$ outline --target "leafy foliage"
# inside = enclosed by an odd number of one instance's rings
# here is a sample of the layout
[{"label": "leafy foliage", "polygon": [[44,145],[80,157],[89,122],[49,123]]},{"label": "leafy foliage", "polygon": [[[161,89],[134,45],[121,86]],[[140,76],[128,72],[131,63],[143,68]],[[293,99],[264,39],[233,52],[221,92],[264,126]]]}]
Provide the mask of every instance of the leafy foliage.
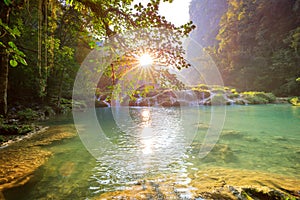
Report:
[{"label": "leafy foliage", "polygon": [[[300,74],[300,70],[299,66],[300,60],[300,33],[299,22],[300,18],[299,5],[299,1],[285,0],[279,0],[270,2],[263,0],[241,0],[227,1],[227,5],[219,4],[224,6],[217,11],[216,20],[208,20],[208,16],[212,15],[216,9],[213,3],[208,3],[205,1],[197,1],[193,0],[192,4],[190,12],[195,24],[199,25],[210,22],[202,32],[195,32],[195,38],[200,39],[207,39],[205,47],[207,52],[213,57],[222,75],[225,85],[229,85],[245,91],[247,90],[271,91],[279,95],[300,95],[300,89],[299,85],[295,80]],[[215,23],[219,21],[219,28]],[[210,33],[217,30],[217,34]],[[209,39],[207,35],[215,37]],[[213,39],[218,40],[215,43]],[[202,10],[207,12],[199,12]]]},{"label": "leafy foliage", "polygon": [[300,101],[298,97],[294,97],[289,100],[289,101],[292,105],[296,106],[300,106]]},{"label": "leafy foliage", "polygon": [[[0,41],[0,46],[3,48],[5,48],[5,53],[11,56],[11,58],[9,62],[12,67],[15,67],[20,63],[24,65],[27,65],[27,63],[25,59],[26,56],[25,55],[16,45],[13,40],[9,40],[8,42],[2,41]],[[24,28],[23,27],[22,21],[20,19],[17,23],[13,28],[11,28],[0,19],[0,32],[3,38],[7,33],[11,38],[12,39],[17,39],[18,36],[19,38],[21,34],[20,29]],[[1,39],[1,35],[0,37]]]},{"label": "leafy foliage", "polygon": [[26,109],[19,111],[17,114],[20,119],[20,120],[27,121],[32,121],[37,119],[38,117],[38,113],[30,108],[26,108]]},{"label": "leafy foliage", "polygon": [[[187,34],[196,27],[190,22],[177,28],[158,13],[160,0],[151,0],[147,6],[140,4],[132,6],[132,0],[97,1],[97,0],[60,1],[50,0],[49,1],[27,0],[14,1],[8,0],[1,0],[0,37],[1,38],[0,45],[1,51],[9,57],[9,63],[12,67],[9,72],[8,93],[8,99],[11,104],[20,101],[38,101],[58,108],[56,110],[69,110],[69,104],[62,103],[64,98],[69,99],[71,98],[74,79],[81,63],[89,52],[116,34],[119,34],[140,28],[146,30],[150,33],[153,28],[161,28],[166,30],[164,34],[158,37],[162,38],[168,34],[172,34],[173,38],[167,36],[164,40],[165,45],[172,43],[175,45],[162,49],[140,49],[136,48],[134,52],[129,52],[129,54],[119,58],[114,63],[120,77],[122,71],[120,61],[124,62],[135,53],[143,51],[155,52],[158,56],[166,58],[176,68],[189,67],[183,57],[184,51],[178,38],[189,35]],[[111,69],[106,72],[109,79],[113,76]],[[166,71],[165,76],[171,76]],[[131,42],[126,45],[135,45]],[[3,94],[3,98],[7,97]]]}]

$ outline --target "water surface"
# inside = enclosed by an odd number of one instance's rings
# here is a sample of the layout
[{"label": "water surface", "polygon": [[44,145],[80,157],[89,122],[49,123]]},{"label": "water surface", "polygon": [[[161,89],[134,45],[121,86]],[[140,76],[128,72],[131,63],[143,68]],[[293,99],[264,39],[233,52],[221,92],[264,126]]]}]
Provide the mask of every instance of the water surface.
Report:
[{"label": "water surface", "polygon": [[[300,179],[300,107],[293,107],[289,105],[261,105],[257,106],[227,106],[225,122],[217,143],[209,154],[204,157],[199,157],[199,153],[203,147],[210,149],[212,144],[205,144],[204,139],[207,135],[210,127],[216,125],[217,121],[212,122],[212,118],[224,117],[224,107],[214,107],[148,108],[129,108],[129,118],[120,117],[115,114],[123,115],[121,111],[111,110],[111,108],[103,108],[96,110],[99,124],[107,140],[101,147],[94,146],[89,151],[98,153],[92,155],[86,150],[79,137],[63,140],[44,148],[54,153],[52,157],[42,167],[37,170],[29,183],[22,187],[8,190],[4,194],[7,199],[91,199],[103,193],[119,190],[130,189],[131,186],[138,185],[147,180],[159,184],[165,181],[165,186],[176,192],[179,197],[188,197],[193,188],[190,184],[194,173],[203,170],[216,167],[238,170],[250,170],[273,174]],[[51,124],[63,123],[72,126],[72,120],[60,119]],[[124,120],[113,120],[119,118]],[[98,145],[103,143],[94,143]]]}]

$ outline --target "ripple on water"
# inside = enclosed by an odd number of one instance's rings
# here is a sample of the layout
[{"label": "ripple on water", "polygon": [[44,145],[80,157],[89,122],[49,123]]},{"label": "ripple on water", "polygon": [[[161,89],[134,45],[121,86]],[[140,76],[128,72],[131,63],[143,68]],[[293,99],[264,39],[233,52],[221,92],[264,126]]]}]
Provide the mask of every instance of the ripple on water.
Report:
[{"label": "ripple on water", "polygon": [[[199,159],[199,150],[203,144],[203,139],[209,126],[209,122],[191,123],[186,123],[190,126],[198,126],[197,133],[191,146],[182,133],[188,129],[183,128],[176,108],[159,110],[156,114],[152,112],[148,123],[136,119],[134,126],[120,125],[122,132],[117,128],[106,128],[113,133],[108,132],[106,136],[116,144],[116,148],[107,149],[97,160],[91,164],[91,157],[81,158],[80,140],[77,139],[78,144],[67,142],[52,143],[45,139],[50,138],[54,141],[59,141],[61,137],[69,136],[69,131],[65,129],[61,130],[57,129],[45,136],[44,141],[34,143],[39,147],[46,147],[56,154],[40,170],[40,179],[37,185],[27,190],[30,194],[27,199],[105,199],[182,199],[186,198],[197,199],[237,199],[246,194],[250,197],[258,199],[264,192],[272,199],[277,198],[276,194],[285,199],[293,196],[299,198],[299,172],[299,136],[293,132],[299,130],[292,124],[282,126],[282,118],[272,125],[258,114],[253,112],[244,112],[242,121],[240,112],[228,113],[228,122],[231,126],[225,126],[219,141],[205,158]],[[277,174],[283,174],[296,177],[281,176]],[[144,127],[151,126],[152,131]],[[204,144],[203,148],[212,148]],[[24,162],[28,162],[32,158],[27,158]],[[249,106],[242,109],[248,110]],[[23,166],[23,161],[18,164]],[[235,110],[234,106],[229,109]],[[19,172],[15,174],[19,176]]]}]

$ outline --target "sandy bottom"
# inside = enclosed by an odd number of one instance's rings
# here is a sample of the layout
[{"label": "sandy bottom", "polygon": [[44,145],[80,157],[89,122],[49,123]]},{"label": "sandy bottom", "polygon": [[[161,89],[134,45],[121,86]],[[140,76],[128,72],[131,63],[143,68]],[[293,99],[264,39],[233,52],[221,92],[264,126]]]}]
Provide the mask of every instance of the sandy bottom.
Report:
[{"label": "sandy bottom", "polygon": [[22,140],[12,143],[8,146],[4,148],[0,149],[0,158],[1,162],[0,171],[0,199],[4,199],[2,192],[7,189],[24,185],[31,179],[35,170],[45,163],[52,153],[42,148],[62,139],[74,137],[76,134],[73,129],[67,126],[57,126],[53,128],[43,129],[30,137],[26,137]]}]

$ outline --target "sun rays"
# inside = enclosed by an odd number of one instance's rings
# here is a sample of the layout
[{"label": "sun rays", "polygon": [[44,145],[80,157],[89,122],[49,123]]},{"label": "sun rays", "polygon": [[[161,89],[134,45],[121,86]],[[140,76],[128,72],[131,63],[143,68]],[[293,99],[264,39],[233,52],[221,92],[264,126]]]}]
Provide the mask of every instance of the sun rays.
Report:
[{"label": "sun rays", "polygon": [[153,59],[149,54],[145,53],[146,54],[142,54],[139,58],[138,57],[139,63],[140,66],[146,68],[144,67],[148,67],[152,66],[153,62]]}]

